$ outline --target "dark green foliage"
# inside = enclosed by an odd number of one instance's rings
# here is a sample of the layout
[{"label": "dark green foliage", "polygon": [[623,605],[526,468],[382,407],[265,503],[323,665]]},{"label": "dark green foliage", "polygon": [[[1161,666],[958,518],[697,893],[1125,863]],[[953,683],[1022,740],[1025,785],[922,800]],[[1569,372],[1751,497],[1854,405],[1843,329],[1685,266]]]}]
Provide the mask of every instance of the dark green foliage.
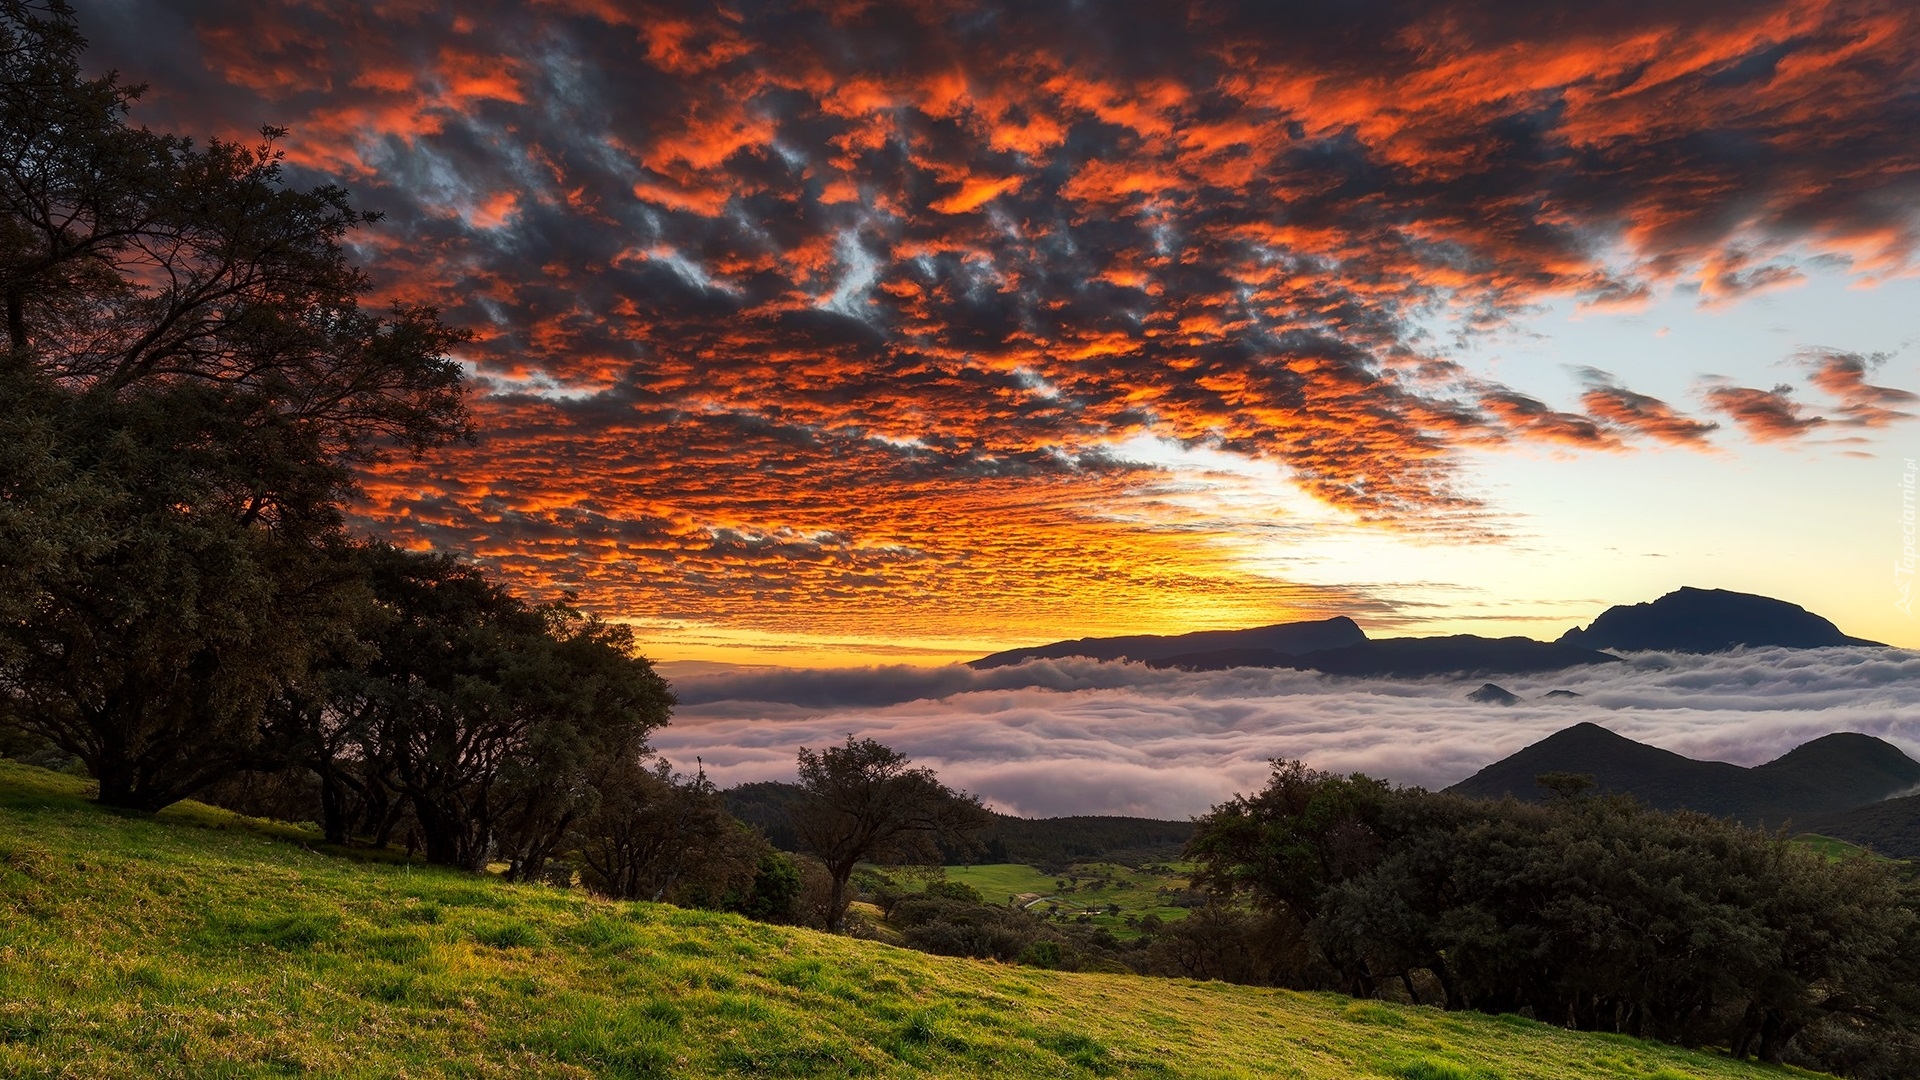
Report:
[{"label": "dark green foliage", "polygon": [[16,534],[47,537],[31,567],[12,564],[33,602],[0,625],[0,678],[10,689],[8,706],[18,724],[87,764],[108,804],[152,810],[184,797],[249,764],[259,750],[259,720],[268,699],[304,678],[316,656],[347,630],[355,589],[329,503],[284,506],[270,523],[250,514],[260,493],[236,474],[228,442],[245,440],[244,426],[228,415],[233,402],[199,385],[167,386],[121,397],[63,392],[39,371],[0,369],[0,392],[14,404],[9,426],[29,417],[49,439],[51,471],[17,484],[2,480],[12,511],[0,527],[0,551],[37,550]]},{"label": "dark green foliage", "polygon": [[1124,972],[1131,973],[1165,969],[1149,953],[1121,945],[1106,928],[1052,921],[1042,912],[1022,909],[1014,905],[989,903],[968,883],[936,879],[915,890],[894,877],[864,869],[854,879],[863,888],[862,897],[880,906],[890,927],[899,933],[901,945],[940,955],[988,959],[1059,970]]},{"label": "dark green foliage", "polygon": [[[758,880],[763,855],[771,854],[765,840],[727,814],[723,800],[702,772],[692,777],[675,776],[665,761],[649,768],[634,760],[613,760],[592,774],[598,802],[573,828],[572,837],[583,883],[601,894],[623,899],[665,900],[689,906],[722,907],[727,898],[748,893]],[[762,896],[759,905],[771,909],[776,898]]]},{"label": "dark green foliage", "polygon": [[801,851],[792,820],[793,809],[806,798],[804,791],[796,784],[767,781],[739,785],[721,792],[729,812],[739,820],[759,829],[778,850],[790,852]]},{"label": "dark green foliage", "polygon": [[1194,834],[1192,822],[1113,816],[1079,816],[1038,819],[1019,818],[992,812],[989,824],[977,837],[984,854],[954,850],[948,862],[964,862],[974,858],[990,863],[1013,862],[1042,867],[1063,867],[1077,862],[1098,861],[1134,865],[1175,858]]},{"label": "dark green foliage", "polygon": [[761,854],[751,882],[745,890],[728,894],[719,905],[722,910],[733,911],[759,921],[778,923],[790,923],[798,920],[796,906],[802,891],[802,876],[793,859],[778,851],[766,851]]},{"label": "dark green foliage", "polygon": [[1046,927],[1036,918],[1012,908],[985,905],[973,901],[918,895],[897,902],[888,921],[901,930],[905,945],[942,955],[1014,961],[1041,937]]},{"label": "dark green foliage", "polygon": [[1266,790],[1219,806],[1202,820],[1192,850],[1202,864],[1195,878],[1224,896],[1242,896],[1273,922],[1256,934],[1231,917],[1211,928],[1199,913],[1176,928],[1223,956],[1240,955],[1259,941],[1303,941],[1312,947],[1278,970],[1245,981],[1332,986],[1493,1013],[1527,1012],[1553,1024],[1730,1048],[1737,1055],[1847,1068],[1862,1076],[1897,1076],[1912,1065],[1920,1021],[1914,975],[1920,972],[1920,892],[1888,864],[1861,857],[1834,862],[1776,836],[1703,815],[1654,811],[1622,798],[1590,796],[1570,787],[1548,805],[1480,801],[1311,772],[1294,763],[1278,763]]},{"label": "dark green foliage", "polygon": [[1832,837],[1862,846],[1889,858],[1920,859],[1920,796],[1908,795],[1829,815],[1812,818],[1795,826],[1817,834]]},{"label": "dark green foliage", "polygon": [[1200,818],[1188,852],[1201,862],[1193,883],[1226,895],[1246,894],[1260,907],[1291,912],[1305,921],[1317,917],[1326,890],[1374,867],[1383,852],[1382,820],[1388,813],[1394,795],[1387,784],[1356,774],[1346,778],[1315,772],[1298,762],[1278,762],[1266,788],[1252,796],[1238,796]]},{"label": "dark green foliage", "polygon": [[66,4],[0,0],[0,301],[5,323],[0,388],[0,715],[80,759],[98,780],[101,802],[145,811],[168,805],[249,764],[261,749],[259,723],[267,700],[304,683],[314,662],[346,631],[357,586],[342,564],[339,505],[354,491],[352,468],[399,447],[421,449],[467,432],[459,367],[448,352],[464,338],[427,309],[363,312],[366,278],[346,260],[347,236],[372,221],[334,187],[297,191],[284,184],[274,129],[253,148],[216,140],[203,145],[131,125],[126,114],[138,90],[81,72],[82,40]]},{"label": "dark green foliage", "polygon": [[1223,903],[1213,903],[1194,909],[1187,917],[1161,925],[1155,915],[1141,921],[1151,939],[1147,953],[1139,962],[1142,969],[1153,973],[1197,979],[1214,979],[1245,984],[1316,988],[1334,984],[1334,971],[1307,942],[1303,926],[1295,916],[1283,910],[1252,911]]},{"label": "dark green foliage", "polygon": [[431,862],[477,870],[492,857],[508,863],[510,877],[532,879],[574,839],[583,820],[607,803],[595,837],[603,839],[621,810],[636,799],[647,733],[666,721],[673,700],[664,682],[633,650],[631,633],[560,605],[532,607],[490,581],[475,568],[447,559],[374,544],[358,552],[372,598],[357,626],[357,649],[343,652],[315,692],[286,698],[270,719],[288,763],[310,769],[321,781],[326,832],[343,841],[354,822],[383,842],[405,813]]},{"label": "dark green foliage", "polygon": [[1059,941],[1048,939],[1035,941],[1023,950],[1018,957],[1019,962],[1026,965],[1048,969],[1061,969],[1067,956]]},{"label": "dark green foliage", "polygon": [[963,882],[939,880],[928,883],[923,893],[928,898],[952,901],[977,905],[983,903],[983,898],[977,889]]},{"label": "dark green foliage", "polygon": [[799,781],[805,797],[794,806],[792,821],[797,839],[803,849],[820,857],[832,881],[825,919],[828,929],[839,929],[847,904],[847,882],[860,862],[939,864],[939,843],[965,842],[988,823],[978,798],[948,789],[929,769],[911,767],[909,758],[871,739],[855,740],[850,734],[845,745],[814,752],[803,747],[799,752]]}]

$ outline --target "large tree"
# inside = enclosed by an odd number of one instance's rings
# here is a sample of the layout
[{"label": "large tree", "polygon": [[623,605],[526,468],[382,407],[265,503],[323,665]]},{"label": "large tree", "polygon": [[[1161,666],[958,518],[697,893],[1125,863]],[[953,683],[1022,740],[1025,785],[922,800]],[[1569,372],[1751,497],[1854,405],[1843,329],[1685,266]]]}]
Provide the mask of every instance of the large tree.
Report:
[{"label": "large tree", "polygon": [[13,410],[6,426],[30,429],[36,468],[0,479],[9,512],[0,517],[0,574],[18,589],[0,616],[0,693],[11,719],[81,759],[99,782],[99,798],[108,804],[154,810],[247,765],[257,747],[261,712],[269,698],[306,678],[315,654],[346,630],[356,586],[336,531],[288,519],[272,528],[231,513],[224,437],[232,434],[226,400],[196,387],[172,387],[122,398],[66,393],[31,371],[0,371],[0,386]]},{"label": "large tree", "polygon": [[66,3],[0,0],[0,302],[6,323],[0,371],[10,436],[0,490],[0,711],[86,761],[107,803],[151,809],[187,795],[239,766],[258,745],[264,702],[305,678],[313,660],[344,632],[355,583],[339,570],[341,508],[359,466],[399,448],[422,448],[467,432],[459,368],[449,352],[463,337],[426,308],[363,310],[369,281],[346,257],[344,238],[372,221],[337,188],[289,186],[272,129],[254,146],[157,134],[127,122],[138,88],[81,71],[82,40]]},{"label": "large tree", "polygon": [[990,822],[977,797],[945,787],[930,769],[912,767],[910,758],[872,739],[856,740],[849,734],[845,745],[815,752],[803,747],[798,754],[799,783],[805,797],[794,806],[793,823],[800,845],[823,861],[832,881],[827,928],[838,931],[848,906],[847,885],[858,862],[938,862],[941,843],[965,844]]},{"label": "large tree", "polygon": [[[204,145],[129,124],[127,112],[144,88],[83,74],[79,59],[85,44],[64,1],[0,0],[0,282],[10,355],[76,389],[118,395],[157,385],[196,383],[244,396],[254,407],[246,418],[252,427],[290,429],[324,464],[366,458],[395,443],[424,448],[466,429],[459,367],[446,353],[463,335],[442,325],[431,308],[362,309],[369,281],[346,257],[342,241],[379,215],[356,210],[338,186],[296,188],[285,182],[277,129],[264,129],[258,146],[213,140]],[[256,516],[273,509],[274,491],[259,489],[245,507]]]}]

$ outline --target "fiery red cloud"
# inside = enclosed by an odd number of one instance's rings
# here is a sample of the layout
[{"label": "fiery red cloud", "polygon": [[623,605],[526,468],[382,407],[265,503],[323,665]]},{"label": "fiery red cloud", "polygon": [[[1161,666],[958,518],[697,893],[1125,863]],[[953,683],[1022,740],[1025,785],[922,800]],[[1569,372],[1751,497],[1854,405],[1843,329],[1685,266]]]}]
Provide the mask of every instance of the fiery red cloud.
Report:
[{"label": "fiery red cloud", "polygon": [[[1152,471],[1119,459],[1115,444],[1141,432],[1277,462],[1312,496],[1366,520],[1442,528],[1475,510],[1457,474],[1461,447],[1525,441],[1604,450],[1709,444],[1718,426],[1593,372],[1577,413],[1465,375],[1418,328],[1446,312],[1482,327],[1551,296],[1625,306],[1682,281],[1717,303],[1793,280],[1804,257],[1840,258],[1869,277],[1910,267],[1920,192],[1920,9],[1906,2],[1191,4],[938,3],[634,4],[581,0],[466,5],[206,1],[122,5],[123,21],[90,28],[105,60],[156,87],[146,120],[218,133],[284,123],[299,173],[344,182],[390,218],[362,239],[384,296],[437,304],[474,331],[481,441],[370,477],[364,520],[400,540],[466,550],[536,588],[577,587],[604,610],[784,630],[1034,636],[1040,627],[1111,628],[1198,596],[1232,598],[1210,617],[1225,623],[1365,602],[1249,576],[1204,524],[1128,512]],[[1810,375],[1849,425],[1885,423],[1912,395],[1868,384],[1861,360],[1837,355]],[[1703,396],[1756,438],[1785,438],[1815,424],[1770,392],[1720,386]]]}]

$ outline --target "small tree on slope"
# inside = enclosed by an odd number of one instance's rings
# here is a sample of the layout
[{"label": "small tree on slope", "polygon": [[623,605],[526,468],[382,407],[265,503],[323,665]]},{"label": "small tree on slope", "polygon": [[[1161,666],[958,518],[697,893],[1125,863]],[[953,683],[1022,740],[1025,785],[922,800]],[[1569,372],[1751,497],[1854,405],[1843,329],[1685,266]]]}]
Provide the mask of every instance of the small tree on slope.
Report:
[{"label": "small tree on slope", "polygon": [[793,811],[793,822],[801,847],[822,859],[833,882],[828,915],[829,930],[840,930],[848,904],[847,884],[856,865],[863,861],[886,863],[939,861],[939,843],[964,844],[990,821],[978,798],[946,787],[929,768],[912,768],[910,758],[872,739],[855,740],[850,734],[845,745],[816,752],[803,748],[799,752],[799,782],[806,795]]}]

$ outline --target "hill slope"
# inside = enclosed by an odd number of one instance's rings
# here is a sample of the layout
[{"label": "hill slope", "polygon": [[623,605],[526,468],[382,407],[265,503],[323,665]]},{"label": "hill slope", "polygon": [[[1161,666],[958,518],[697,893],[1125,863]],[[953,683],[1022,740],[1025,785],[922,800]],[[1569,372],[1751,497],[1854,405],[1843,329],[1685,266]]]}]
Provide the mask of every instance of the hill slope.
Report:
[{"label": "hill slope", "polygon": [[1804,823],[1803,827],[1811,832],[1849,842],[1890,858],[1920,859],[1920,795],[1908,795],[1813,818]]},{"label": "hill slope", "polygon": [[1724,590],[1683,587],[1651,602],[1611,607],[1586,628],[1569,630],[1558,639],[1560,643],[1592,649],[1659,650],[1698,653],[1721,652],[1741,645],[1804,648],[1851,645],[1872,646],[1881,644],[1844,635],[1833,623],[1794,604],[1767,597]]},{"label": "hill slope", "polygon": [[885,946],[654,905],[606,903],[570,891],[510,886],[456,873],[356,862],[308,850],[290,828],[278,840],[241,818],[186,805],[149,820],[118,817],[82,802],[74,780],[0,761],[0,1075],[232,1077],[283,1075],[517,1077],[917,1076],[1235,1078],[1284,1074],[1308,1080],[1363,1076],[1557,1078],[1759,1078],[1783,1072],[1619,1038],[1576,1034],[1526,1021],[1349,1002],[1343,998],[1113,975],[1069,974],[931,957]]},{"label": "hill slope", "polygon": [[1562,730],[1487,767],[1447,790],[1477,797],[1496,798],[1508,794],[1533,802],[1548,796],[1534,781],[1542,773],[1560,772],[1592,775],[1602,791],[1628,793],[1659,810],[1689,809],[1743,821],[1777,826],[1791,819],[1811,827],[1811,818],[1874,803],[1920,784],[1920,764],[1882,740],[1856,733],[1835,733],[1811,741],[1770,762],[1749,769],[1722,762],[1700,761],[1628,739],[1589,722]]}]

